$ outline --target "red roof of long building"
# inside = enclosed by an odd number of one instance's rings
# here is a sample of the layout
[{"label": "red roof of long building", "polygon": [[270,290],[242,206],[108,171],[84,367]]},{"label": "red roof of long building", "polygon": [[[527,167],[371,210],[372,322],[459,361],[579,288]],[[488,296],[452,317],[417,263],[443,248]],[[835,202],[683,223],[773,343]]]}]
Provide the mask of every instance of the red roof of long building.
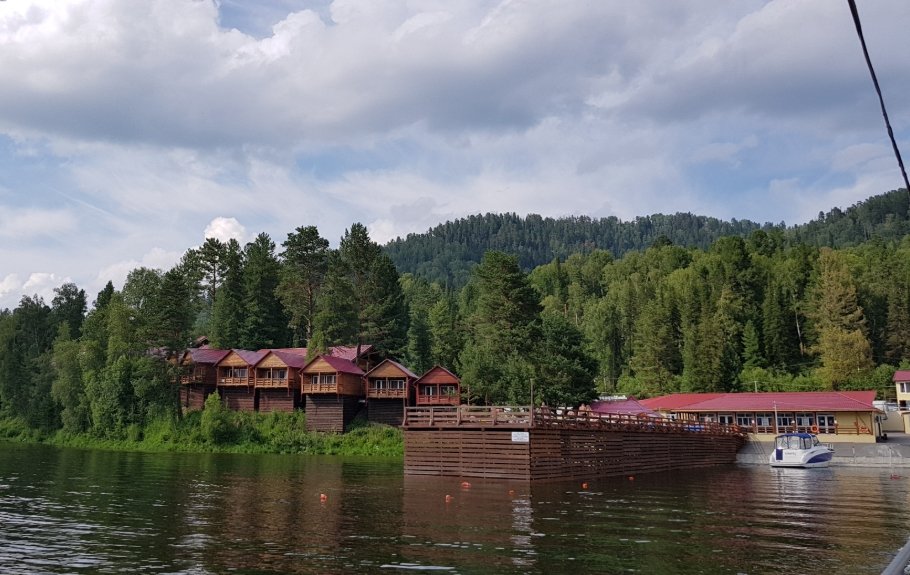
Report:
[{"label": "red roof of long building", "polygon": [[843,392],[787,392],[676,394],[641,400],[642,404],[649,408],[664,411],[701,412],[772,411],[776,410],[797,411],[876,411],[873,402],[876,391],[845,391]]},{"label": "red roof of long building", "polygon": [[642,415],[659,415],[659,414],[639,401],[633,398],[629,398],[622,400],[599,400],[591,402],[590,407],[592,412],[603,414]]}]

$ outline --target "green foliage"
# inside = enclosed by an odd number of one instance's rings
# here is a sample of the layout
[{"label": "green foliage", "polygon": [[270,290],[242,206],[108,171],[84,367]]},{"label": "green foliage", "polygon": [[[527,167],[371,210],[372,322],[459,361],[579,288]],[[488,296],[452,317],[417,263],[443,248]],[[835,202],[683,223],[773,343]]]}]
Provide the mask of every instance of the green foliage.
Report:
[{"label": "green foliage", "polygon": [[200,422],[200,428],[202,436],[205,440],[215,445],[224,444],[232,441],[235,436],[236,429],[231,423],[231,414],[222,404],[219,394],[216,392],[209,395],[205,402]]}]

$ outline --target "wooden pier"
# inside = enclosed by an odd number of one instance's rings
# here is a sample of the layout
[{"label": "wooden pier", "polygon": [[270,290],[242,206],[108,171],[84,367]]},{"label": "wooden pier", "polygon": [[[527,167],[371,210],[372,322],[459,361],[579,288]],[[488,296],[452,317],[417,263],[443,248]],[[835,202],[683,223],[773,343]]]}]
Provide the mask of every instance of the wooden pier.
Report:
[{"label": "wooden pier", "polygon": [[460,406],[406,408],[404,422],[405,474],[535,480],[587,479],[597,477],[616,476],[735,463],[737,450],[746,442],[746,433],[733,426],[668,420],[660,418],[519,406]]}]

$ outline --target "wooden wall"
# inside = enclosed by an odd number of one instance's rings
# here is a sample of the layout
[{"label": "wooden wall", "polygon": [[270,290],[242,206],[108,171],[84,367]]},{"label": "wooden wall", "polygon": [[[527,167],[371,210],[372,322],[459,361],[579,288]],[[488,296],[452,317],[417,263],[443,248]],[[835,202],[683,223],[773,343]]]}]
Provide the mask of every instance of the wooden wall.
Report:
[{"label": "wooden wall", "polygon": [[415,475],[440,475],[530,480],[580,479],[692,468],[734,463],[742,440],[734,436],[712,436],[707,434],[628,432],[560,429],[531,429],[526,442],[509,430],[469,429],[443,430],[409,430],[405,431],[405,473]]},{"label": "wooden wall", "polygon": [[229,409],[240,411],[255,411],[256,407],[256,397],[255,390],[250,387],[236,387],[232,388],[226,387],[220,387],[218,391],[221,397],[223,405]]},{"label": "wooden wall", "polygon": [[404,409],[405,405],[403,399],[369,399],[367,405],[367,412],[369,421],[379,423],[396,426],[400,426],[403,421]]},{"label": "wooden wall", "polygon": [[185,411],[199,410],[203,409],[205,400],[216,388],[213,386],[206,386],[195,384],[182,385],[180,389],[180,399],[181,405]]},{"label": "wooden wall", "polygon": [[274,411],[291,412],[298,408],[300,395],[297,390],[285,389],[257,389],[258,397],[258,411],[263,412],[270,412]]},{"label": "wooden wall", "polygon": [[306,431],[317,431],[343,433],[362,406],[357,397],[323,394],[307,394],[305,398],[306,404]]}]

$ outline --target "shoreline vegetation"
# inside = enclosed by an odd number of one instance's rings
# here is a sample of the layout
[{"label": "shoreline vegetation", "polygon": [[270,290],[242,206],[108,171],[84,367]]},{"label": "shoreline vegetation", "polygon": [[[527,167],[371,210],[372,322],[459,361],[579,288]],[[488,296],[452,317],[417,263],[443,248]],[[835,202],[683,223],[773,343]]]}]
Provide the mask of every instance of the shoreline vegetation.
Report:
[{"label": "shoreline vegetation", "polygon": [[54,446],[117,451],[209,453],[280,454],[360,456],[391,458],[403,458],[402,430],[389,426],[356,419],[344,434],[309,432],[305,430],[305,413],[264,413],[217,410],[215,412],[193,411],[178,419],[169,416],[153,419],[144,427],[130,426],[121,437],[102,437],[87,433],[71,433],[61,430],[42,430],[31,428],[23,418],[0,418],[0,440],[22,443],[34,443]]}]

